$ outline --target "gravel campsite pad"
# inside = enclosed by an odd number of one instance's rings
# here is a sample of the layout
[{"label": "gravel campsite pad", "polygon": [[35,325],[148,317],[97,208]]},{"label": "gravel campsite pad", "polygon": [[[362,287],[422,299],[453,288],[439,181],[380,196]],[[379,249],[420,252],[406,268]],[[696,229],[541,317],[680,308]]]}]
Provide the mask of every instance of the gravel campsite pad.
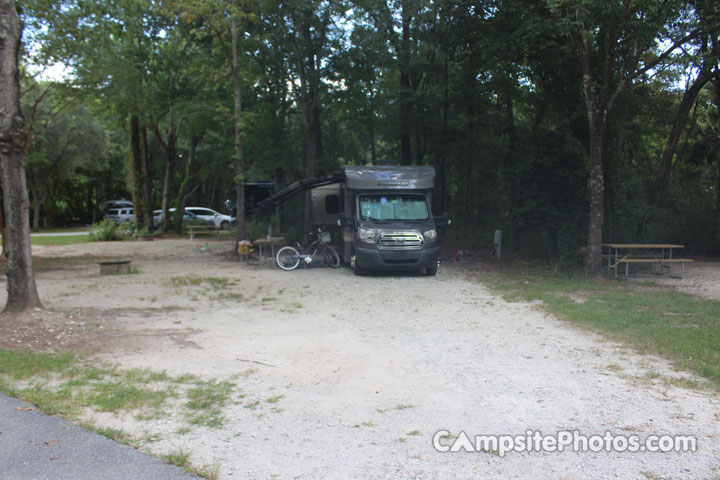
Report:
[{"label": "gravel campsite pad", "polygon": [[[189,453],[194,465],[219,465],[219,478],[281,479],[398,478],[426,479],[471,478],[688,478],[720,478],[720,397],[711,389],[684,389],[661,378],[688,376],[660,358],[642,355],[549,316],[531,303],[507,303],[469,275],[467,266],[443,265],[437,277],[418,275],[355,277],[349,269],[316,268],[285,272],[267,265],[243,264],[229,259],[230,242],[210,242],[206,252],[199,241],[166,240],[151,242],[96,243],[32,248],[40,266],[36,274],[40,295],[49,312],[36,311],[12,331],[1,332],[4,343],[32,344],[32,329],[42,330],[42,347],[89,350],[91,358],[116,363],[122,368],[148,368],[178,377],[187,374],[233,385],[218,426],[189,425],[179,403],[168,402],[162,414],[149,419],[132,412],[113,414],[87,410],[82,416],[99,426],[119,429],[141,440],[141,447],[161,455],[180,450]],[[541,452],[438,452],[432,447],[435,432],[447,430],[442,444],[452,444],[457,435],[520,435],[577,430],[582,435],[693,435],[699,447],[695,453]],[[97,258],[131,258],[133,274],[99,276]],[[690,271],[685,281],[694,286],[697,279]]]}]

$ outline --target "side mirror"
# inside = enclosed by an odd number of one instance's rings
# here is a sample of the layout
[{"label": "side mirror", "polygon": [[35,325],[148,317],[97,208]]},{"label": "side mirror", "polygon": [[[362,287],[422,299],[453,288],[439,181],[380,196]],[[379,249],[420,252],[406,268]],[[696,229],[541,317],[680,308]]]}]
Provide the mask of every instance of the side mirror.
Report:
[{"label": "side mirror", "polygon": [[451,224],[451,220],[447,212],[443,212],[442,216],[434,217],[434,222],[436,226],[442,227],[446,227],[450,225]]},{"label": "side mirror", "polygon": [[343,228],[355,228],[356,224],[355,219],[351,217],[347,217],[346,215],[342,213],[338,215],[338,221],[337,219],[338,226],[339,226]]}]

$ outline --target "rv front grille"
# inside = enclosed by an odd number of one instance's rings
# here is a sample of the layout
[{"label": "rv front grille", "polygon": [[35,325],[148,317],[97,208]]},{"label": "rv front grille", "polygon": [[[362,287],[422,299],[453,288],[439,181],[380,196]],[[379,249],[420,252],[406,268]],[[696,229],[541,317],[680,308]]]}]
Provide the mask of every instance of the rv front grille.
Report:
[{"label": "rv front grille", "polygon": [[384,249],[421,249],[423,246],[423,239],[420,234],[412,232],[394,232],[392,233],[382,233],[379,238],[377,243],[379,248]]},{"label": "rv front grille", "polygon": [[417,263],[418,259],[412,258],[410,259],[386,259],[384,260],[386,264],[396,264],[400,265],[405,264],[410,265],[408,264],[413,264]]}]

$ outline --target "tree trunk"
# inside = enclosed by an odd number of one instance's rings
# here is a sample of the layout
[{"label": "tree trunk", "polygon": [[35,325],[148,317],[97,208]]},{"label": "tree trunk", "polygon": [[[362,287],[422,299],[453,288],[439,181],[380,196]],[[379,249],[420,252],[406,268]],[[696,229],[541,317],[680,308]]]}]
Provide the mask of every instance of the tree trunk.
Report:
[{"label": "tree trunk", "polygon": [[166,160],[165,170],[163,182],[162,205],[162,230],[167,231],[169,223],[169,197],[170,183],[172,176],[174,159],[172,162],[168,157]]},{"label": "tree trunk", "polygon": [[600,112],[589,112],[590,122],[590,211],[586,266],[586,276],[593,277],[601,275],[602,271],[602,241],[604,210],[604,174],[602,154],[603,150],[604,123],[600,117]]},{"label": "tree trunk", "polygon": [[46,194],[40,192],[43,190],[42,187],[36,188],[31,188],[33,200],[33,205],[32,228],[36,230],[40,228],[40,216],[41,208],[45,202]]},{"label": "tree trunk", "polygon": [[[308,103],[305,110],[305,124],[307,143],[306,166],[306,170],[305,174],[306,178],[313,178],[316,173],[316,164],[318,159],[322,157],[322,136],[320,120],[320,109],[317,103],[316,93],[313,93],[313,101]],[[312,231],[312,198],[311,190],[307,190],[305,196],[305,206],[304,227],[306,233]]]},{"label": "tree trunk", "polygon": [[187,194],[188,186],[190,182],[192,166],[193,164],[196,150],[202,139],[203,133],[196,135],[191,135],[189,151],[185,167],[184,177],[179,190],[177,202],[178,208],[176,214],[176,224],[181,225],[184,211],[188,197],[192,194],[197,187]]},{"label": "tree trunk", "polygon": [[710,74],[702,70],[695,79],[690,87],[684,94],[674,120],[673,125],[660,161],[660,169],[656,180],[655,197],[655,205],[659,208],[664,208],[666,204],[668,189],[672,168],[672,160],[690,112],[701,90],[717,73]]},{"label": "tree trunk", "polygon": [[144,205],[146,210],[147,222],[148,228],[155,228],[153,216],[152,199],[151,200],[152,188],[150,179],[149,158],[149,152],[147,134],[147,128],[144,124],[141,130],[142,134],[142,159],[143,191]]},{"label": "tree trunk", "polygon": [[716,237],[719,246],[720,244],[720,152],[716,153],[717,171],[718,175],[717,178],[716,201],[716,226],[717,232]]},{"label": "tree trunk", "polygon": [[16,312],[42,306],[37,293],[33,270],[30,243],[29,202],[25,172],[26,168],[25,148],[26,136],[25,123],[20,106],[20,95],[18,61],[18,56],[21,43],[21,26],[15,7],[15,2],[7,0],[0,0],[0,106],[0,169],[2,178],[3,202],[6,222],[6,229],[3,239],[7,238],[7,257],[6,268],[8,297],[5,312]]},{"label": "tree trunk", "polygon": [[163,183],[162,204],[162,230],[166,231],[168,227],[169,217],[169,195],[170,185],[174,172],[177,150],[177,141],[182,120],[176,125],[174,115],[174,110],[171,104],[169,109],[168,118],[168,129],[167,140],[163,140],[158,124],[154,125],[153,130],[158,141],[165,152],[166,160],[166,165]]},{"label": "tree trunk", "polygon": [[2,255],[5,256],[6,254],[6,236],[4,219],[3,210],[4,209],[0,208],[0,233],[2,236]]},{"label": "tree trunk", "polygon": [[235,165],[236,205],[236,239],[234,252],[237,253],[240,242],[246,239],[245,202],[245,171],[242,115],[242,99],[239,50],[239,41],[238,22],[234,11],[231,24],[232,42],[232,64],[233,84],[234,106],[234,131]]},{"label": "tree trunk", "polygon": [[[718,245],[720,245],[720,148],[715,150],[715,160],[717,164],[717,169],[718,175],[717,180],[716,203],[717,237]],[[720,112],[720,80],[716,80],[713,82],[714,92],[714,103],[719,114]]]},{"label": "tree trunk", "polygon": [[473,220],[470,219],[475,217],[472,215],[471,206],[472,173],[472,158],[468,156],[467,161],[467,166],[465,182],[464,217],[463,233],[465,238],[469,238],[470,232],[470,225]]},{"label": "tree trunk", "polygon": [[592,54],[587,39],[581,34],[575,31],[574,36],[582,62],[583,89],[588,119],[589,133],[589,151],[590,169],[589,176],[590,198],[590,206],[587,243],[587,252],[585,274],[589,277],[596,277],[602,275],[602,240],[604,213],[604,187],[603,141],[606,118],[614,103],[607,98],[612,75],[610,69],[611,60],[609,50],[605,51],[605,63],[599,86],[595,84],[593,77]]},{"label": "tree trunk", "polygon": [[142,229],[145,225],[145,215],[146,209],[142,191],[142,157],[140,139],[139,117],[136,115],[132,115],[130,121],[131,148],[132,164],[132,176],[133,180],[132,187],[132,194],[137,228]]},{"label": "tree trunk", "polygon": [[443,81],[444,85],[443,92],[443,116],[442,137],[443,147],[440,154],[440,170],[439,175],[441,195],[440,196],[440,209],[439,213],[445,214],[447,197],[446,187],[447,181],[446,182],[447,159],[448,155],[447,151],[449,147],[448,121],[449,101],[449,68],[448,56],[445,54],[443,70]]},{"label": "tree trunk", "polygon": [[410,27],[412,17],[410,6],[410,0],[403,0],[401,8],[402,12],[402,28],[400,44],[400,48],[398,52],[398,58],[400,73],[400,88],[399,97],[400,119],[400,144],[401,156],[400,163],[403,165],[412,165],[410,129],[411,117],[411,107],[409,93],[411,89],[409,68],[410,58]]},{"label": "tree trunk", "polygon": [[375,129],[375,117],[373,114],[370,118],[369,131],[370,136],[371,158],[371,165],[375,165],[377,160],[376,136]]}]

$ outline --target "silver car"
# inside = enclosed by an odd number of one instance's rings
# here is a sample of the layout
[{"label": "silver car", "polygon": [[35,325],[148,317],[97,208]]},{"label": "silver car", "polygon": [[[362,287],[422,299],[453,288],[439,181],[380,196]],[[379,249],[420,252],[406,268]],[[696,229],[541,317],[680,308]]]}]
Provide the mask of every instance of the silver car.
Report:
[{"label": "silver car", "polygon": [[186,207],[184,211],[189,212],[199,219],[215,226],[216,229],[224,229],[229,228],[234,219],[227,215],[222,214],[211,209],[203,207]]},{"label": "silver car", "polygon": [[[187,224],[200,225],[204,224],[208,225],[212,225],[217,229],[229,228],[231,223],[234,219],[229,216],[221,214],[211,209],[202,207],[186,207],[184,213],[183,222]],[[153,212],[153,216],[155,224],[161,223],[162,219],[162,210],[157,210]],[[170,208],[169,212],[171,216],[177,210],[174,208]]]}]

